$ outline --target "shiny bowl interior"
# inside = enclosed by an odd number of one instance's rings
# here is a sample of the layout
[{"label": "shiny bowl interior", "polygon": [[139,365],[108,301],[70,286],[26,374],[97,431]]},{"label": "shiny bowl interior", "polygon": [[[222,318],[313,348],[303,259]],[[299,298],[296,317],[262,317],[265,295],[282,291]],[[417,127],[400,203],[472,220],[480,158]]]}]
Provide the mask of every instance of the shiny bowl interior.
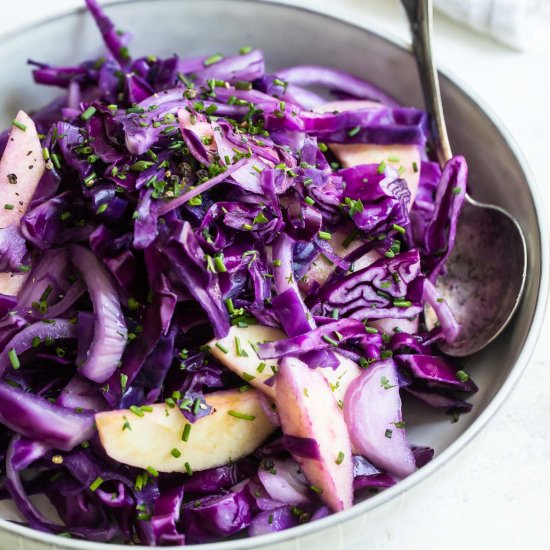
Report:
[{"label": "shiny bowl interior", "polygon": [[[196,546],[197,550],[223,550],[264,547],[273,550],[328,548],[349,548],[367,536],[370,520],[381,522],[410,487],[429,475],[467,443],[485,424],[503,402],[517,381],[533,350],[542,323],[548,284],[548,253],[547,232],[536,186],[512,140],[490,112],[452,77],[443,75],[442,87],[448,125],[453,151],[466,157],[470,170],[469,184],[474,198],[502,206],[518,220],[526,237],[529,263],[525,293],[519,309],[511,325],[489,348],[469,359],[467,369],[481,389],[473,398],[474,410],[452,425],[448,416],[407,402],[405,413],[411,443],[434,446],[437,454],[434,461],[396,486],[357,505],[345,512],[290,530],[253,539],[242,539]],[[269,70],[300,64],[320,64],[340,68],[373,81],[407,105],[423,106],[414,63],[407,47],[375,31],[346,19],[345,15],[328,15],[280,3],[243,0],[135,0],[115,3],[107,9],[119,26],[133,32],[132,53],[167,56],[175,52],[183,56],[235,51],[247,43],[265,51]],[[2,127],[6,126],[19,108],[30,110],[41,106],[59,92],[34,85],[26,62],[28,58],[63,65],[100,55],[103,51],[101,39],[90,17],[79,11],[40,24],[0,39],[0,64],[6,77],[0,81]],[[127,547],[62,539],[0,520],[0,542],[2,547],[41,550],[56,548],[122,549]],[[13,511],[4,505],[0,510],[0,517],[14,519]]]}]

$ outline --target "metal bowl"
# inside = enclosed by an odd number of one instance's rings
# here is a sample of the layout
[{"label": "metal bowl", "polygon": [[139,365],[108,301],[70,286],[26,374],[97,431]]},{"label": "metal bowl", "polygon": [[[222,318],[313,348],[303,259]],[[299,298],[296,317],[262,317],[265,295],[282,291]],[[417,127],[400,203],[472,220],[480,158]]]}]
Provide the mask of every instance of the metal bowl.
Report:
[{"label": "metal bowl", "polygon": [[[447,73],[442,74],[442,88],[449,131],[454,152],[465,156],[469,164],[472,195],[482,201],[503,206],[518,220],[526,236],[529,262],[526,289],[521,305],[511,325],[490,347],[470,359],[467,368],[481,389],[473,398],[474,410],[453,425],[445,415],[409,403],[405,412],[411,442],[433,446],[437,457],[429,464],[395,486],[356,505],[351,509],[312,523],[274,534],[195,546],[199,550],[227,550],[260,548],[278,550],[330,548],[334,550],[364,546],[374,525],[383,525],[399,506],[415,506],[404,497],[409,489],[429,476],[467,444],[485,425],[503,403],[517,382],[533,351],[542,323],[546,303],[549,275],[547,230],[536,185],[512,138],[484,105]],[[236,52],[242,45],[251,44],[264,50],[270,70],[297,64],[322,64],[339,68],[372,80],[407,105],[422,106],[420,89],[413,60],[405,45],[341,15],[330,15],[285,4],[283,0],[260,2],[245,0],[135,0],[112,4],[107,11],[119,25],[135,34],[131,50],[138,54],[170,55],[176,51],[184,56],[217,52]],[[102,53],[102,44],[91,18],[80,10],[4,37],[0,41],[0,66],[5,77],[0,82],[1,112],[4,127],[19,108],[32,109],[42,105],[57,92],[33,85],[29,69],[25,66],[28,56],[57,64],[70,64]],[[0,545],[4,548],[39,550],[63,548],[123,550],[127,546],[102,544],[65,539],[39,532],[0,519]],[[2,517],[8,517],[8,509],[0,509]]]}]

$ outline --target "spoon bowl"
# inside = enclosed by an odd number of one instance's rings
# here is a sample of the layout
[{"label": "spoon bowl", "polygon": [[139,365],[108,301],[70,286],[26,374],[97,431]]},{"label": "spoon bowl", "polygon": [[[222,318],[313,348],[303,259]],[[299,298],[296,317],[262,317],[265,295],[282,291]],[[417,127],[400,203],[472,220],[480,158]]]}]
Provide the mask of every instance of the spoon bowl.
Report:
[{"label": "spoon bowl", "polygon": [[[445,273],[439,277],[436,286],[442,297],[447,301],[460,325],[460,330],[456,339],[451,342],[443,341],[439,343],[440,349],[449,355],[460,357],[470,355],[484,348],[498,336],[509,323],[520,302],[524,290],[527,267],[527,251],[524,235],[518,223],[513,216],[500,207],[476,201],[467,194],[459,218],[454,246],[445,266]],[[445,123],[437,71],[432,54],[432,0],[402,0],[410,25],[414,52],[431,130],[431,145],[442,168],[452,156]],[[428,325],[434,316],[427,312]]]}]

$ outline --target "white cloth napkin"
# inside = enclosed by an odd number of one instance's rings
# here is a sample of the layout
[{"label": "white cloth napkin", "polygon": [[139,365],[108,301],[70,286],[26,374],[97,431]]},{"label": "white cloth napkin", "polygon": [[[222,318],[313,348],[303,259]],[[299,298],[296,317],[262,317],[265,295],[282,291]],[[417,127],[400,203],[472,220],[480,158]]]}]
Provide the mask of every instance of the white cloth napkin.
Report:
[{"label": "white cloth napkin", "polygon": [[540,41],[548,39],[548,30],[550,26],[550,0],[434,0],[435,8],[452,18],[464,23],[482,33],[490,36],[503,43],[515,49],[526,49]]}]

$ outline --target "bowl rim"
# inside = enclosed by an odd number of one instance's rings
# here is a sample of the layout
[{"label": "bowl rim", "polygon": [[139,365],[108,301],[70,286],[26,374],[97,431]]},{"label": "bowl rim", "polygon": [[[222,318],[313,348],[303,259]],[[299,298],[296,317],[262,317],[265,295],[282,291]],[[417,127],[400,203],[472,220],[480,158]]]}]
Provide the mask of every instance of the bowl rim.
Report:
[{"label": "bowl rim", "polygon": [[[259,548],[309,535],[330,529],[386,503],[409,490],[440,469],[472,441],[495,415],[510,396],[527,366],[535,350],[544,320],[548,303],[550,275],[550,240],[544,205],[538,184],[524,156],[515,140],[499,118],[485,102],[445,65],[438,62],[438,73],[469,99],[477,110],[501,136],[512,153],[525,179],[535,210],[540,247],[540,279],[536,294],[535,308],[527,337],[516,361],[503,385],[472,425],[432,461],[392,487],[346,510],[309,523],[273,533],[252,537],[210,543],[191,545],[198,550],[241,550]],[[336,14],[328,4],[322,2],[313,7],[304,0],[259,0],[263,4],[314,14],[346,24],[359,30],[376,35],[391,46],[410,52],[410,45],[399,37],[369,22],[353,9],[340,7]],[[95,542],[64,538],[57,535],[46,533],[0,518],[0,531],[7,531],[24,539],[32,539],[57,548],[95,550],[127,550],[127,545]],[[0,35],[0,46],[14,36],[87,11],[84,5],[15,29]],[[156,0],[108,0],[103,7],[150,2]],[[135,548],[151,548],[136,544]],[[252,3],[258,0],[238,0]]]}]

